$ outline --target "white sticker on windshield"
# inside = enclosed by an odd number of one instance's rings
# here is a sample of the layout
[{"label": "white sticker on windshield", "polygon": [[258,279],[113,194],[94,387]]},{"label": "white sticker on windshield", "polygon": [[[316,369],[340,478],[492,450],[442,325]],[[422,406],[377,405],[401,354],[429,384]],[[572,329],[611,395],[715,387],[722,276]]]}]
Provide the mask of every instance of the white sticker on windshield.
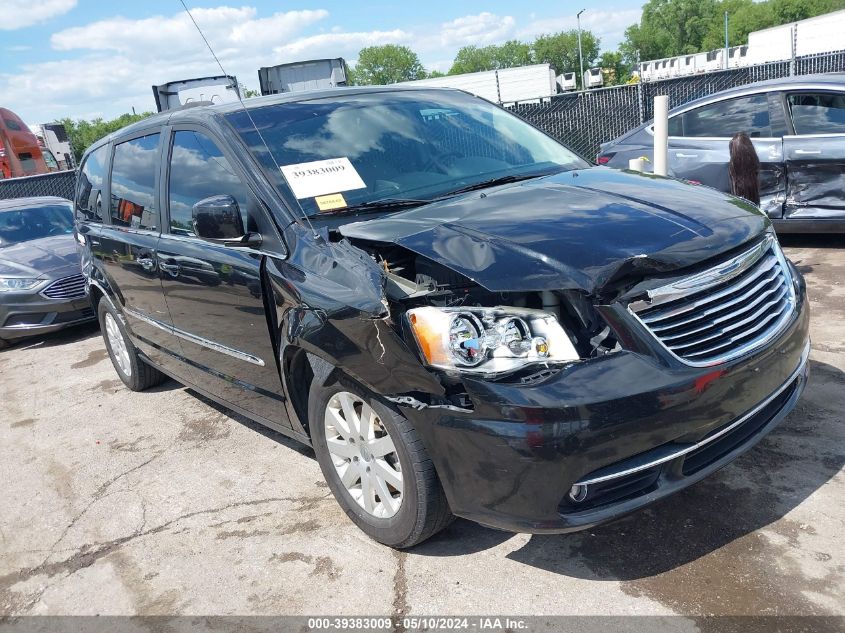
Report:
[{"label": "white sticker on windshield", "polygon": [[357,189],[366,188],[365,184],[347,157],[323,160],[282,166],[280,168],[297,199],[308,198]]}]

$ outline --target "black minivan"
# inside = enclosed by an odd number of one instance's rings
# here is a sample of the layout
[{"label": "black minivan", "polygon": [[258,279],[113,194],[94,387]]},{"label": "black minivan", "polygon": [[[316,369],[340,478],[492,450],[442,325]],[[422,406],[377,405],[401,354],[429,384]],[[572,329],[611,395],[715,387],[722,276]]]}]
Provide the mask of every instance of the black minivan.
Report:
[{"label": "black minivan", "polygon": [[141,391],[170,376],[221,404],[313,447],[329,487],[349,517],[372,538],[395,547],[411,547],[445,527],[455,515],[506,530],[536,533],[570,532],[613,519],[688,486],[733,460],[761,439],[793,408],[805,385],[808,367],[808,310],[802,277],[783,254],[767,217],[748,203],[704,187],[655,176],[594,167],[524,121],[491,103],[456,90],[370,86],[274,96],[165,112],[114,133],[89,149],[82,162],[75,207],[85,275],[114,367],[128,388]]}]

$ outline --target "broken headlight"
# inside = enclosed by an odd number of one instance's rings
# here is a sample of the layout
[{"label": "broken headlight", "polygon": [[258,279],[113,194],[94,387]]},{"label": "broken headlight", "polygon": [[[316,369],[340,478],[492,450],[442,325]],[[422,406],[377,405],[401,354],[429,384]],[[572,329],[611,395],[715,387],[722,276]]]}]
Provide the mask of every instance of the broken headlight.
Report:
[{"label": "broken headlight", "polygon": [[579,356],[572,342],[554,316],[542,311],[508,307],[486,308],[449,308],[421,307],[407,311],[408,322],[427,365],[439,369],[486,374],[495,374],[512,371],[529,365],[555,363],[578,360]]}]

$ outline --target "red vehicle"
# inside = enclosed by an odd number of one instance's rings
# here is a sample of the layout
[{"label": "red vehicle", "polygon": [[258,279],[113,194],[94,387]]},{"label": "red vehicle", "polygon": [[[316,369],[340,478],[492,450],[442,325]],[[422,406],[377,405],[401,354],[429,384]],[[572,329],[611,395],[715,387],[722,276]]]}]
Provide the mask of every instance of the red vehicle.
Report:
[{"label": "red vehicle", "polygon": [[17,177],[45,173],[49,171],[46,164],[36,136],[32,133],[24,122],[13,112],[4,108],[0,108],[0,172],[3,178]]}]

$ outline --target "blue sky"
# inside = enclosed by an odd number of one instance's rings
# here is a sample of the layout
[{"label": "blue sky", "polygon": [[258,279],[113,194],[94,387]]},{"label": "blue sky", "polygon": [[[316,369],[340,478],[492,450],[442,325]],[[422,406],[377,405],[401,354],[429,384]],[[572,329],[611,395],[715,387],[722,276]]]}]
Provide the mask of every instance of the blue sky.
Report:
[{"label": "blue sky", "polygon": [[[257,88],[257,69],[261,66],[312,58],[343,56],[352,64],[363,46],[392,43],[408,45],[417,52],[427,69],[447,70],[458,48],[468,44],[486,45],[514,38],[532,40],[536,35],[575,27],[575,12],[586,7],[581,23],[600,37],[603,49],[615,49],[627,26],[639,19],[641,0],[610,0],[606,3],[535,0],[528,5],[497,0],[458,3],[439,0],[420,2],[344,2],[333,0],[293,3],[268,0],[208,1],[200,3],[188,0],[189,7],[229,72],[250,88]],[[66,116],[77,118],[112,117],[134,108],[138,111],[154,109],[151,84],[218,73],[216,66],[176,0],[149,0],[141,2],[106,2],[98,0],[4,0],[4,18],[0,25],[0,106],[12,109],[31,125]]]}]

